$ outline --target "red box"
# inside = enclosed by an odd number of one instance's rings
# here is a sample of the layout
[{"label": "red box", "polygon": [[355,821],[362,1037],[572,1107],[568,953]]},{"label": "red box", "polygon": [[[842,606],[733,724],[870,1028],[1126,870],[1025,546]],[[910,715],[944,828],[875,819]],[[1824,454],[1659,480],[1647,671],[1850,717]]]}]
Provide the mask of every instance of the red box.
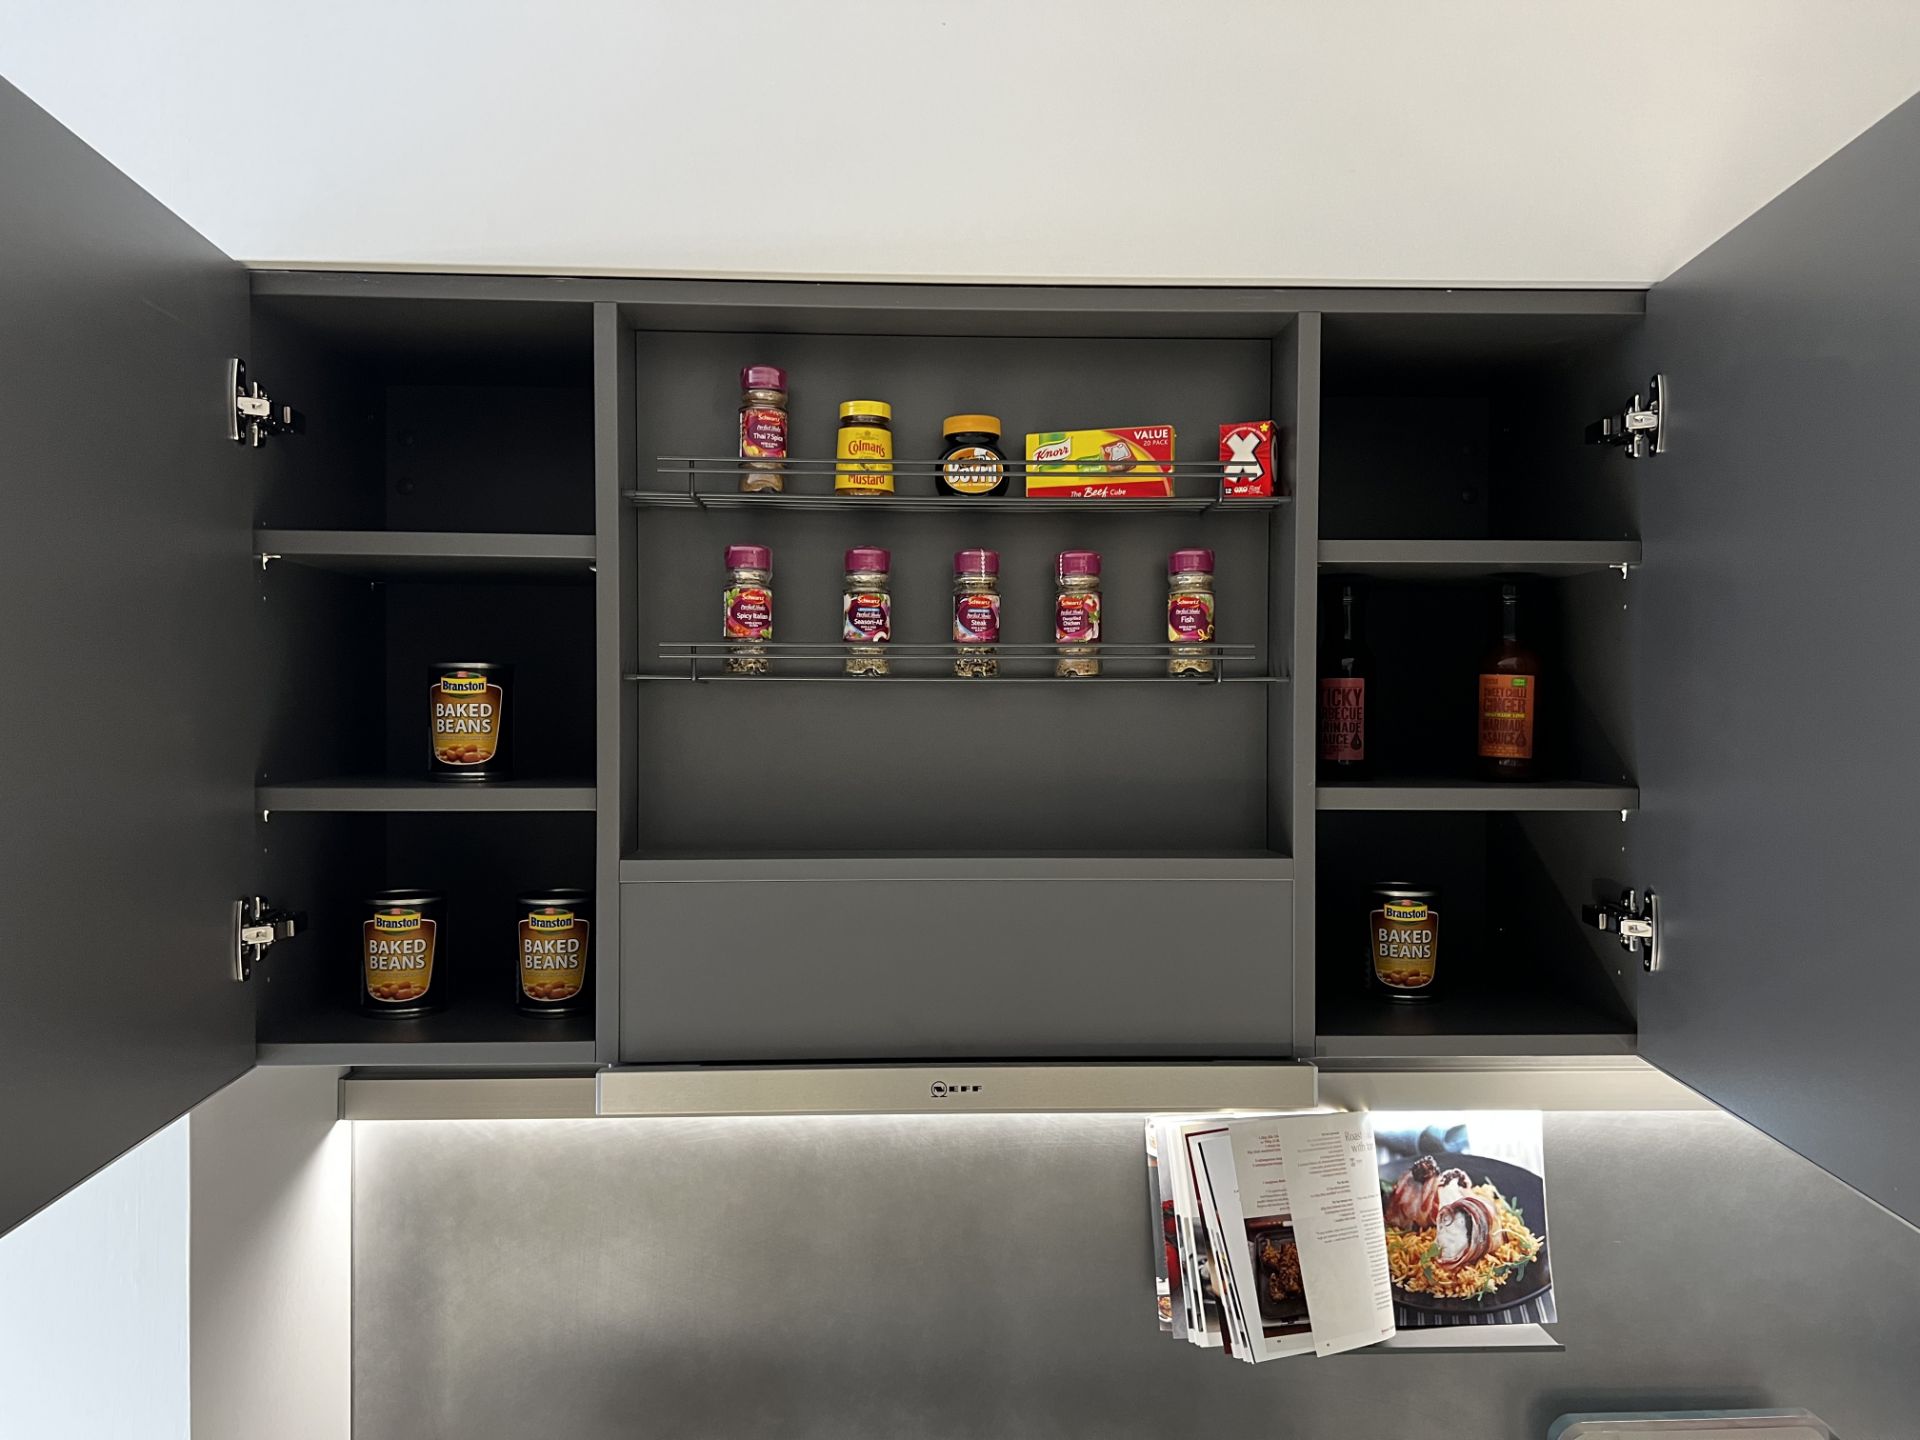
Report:
[{"label": "red box", "polygon": [[1226,465],[1222,478],[1221,493],[1223,498],[1269,497],[1275,494],[1275,425],[1271,420],[1220,425],[1219,459]]}]

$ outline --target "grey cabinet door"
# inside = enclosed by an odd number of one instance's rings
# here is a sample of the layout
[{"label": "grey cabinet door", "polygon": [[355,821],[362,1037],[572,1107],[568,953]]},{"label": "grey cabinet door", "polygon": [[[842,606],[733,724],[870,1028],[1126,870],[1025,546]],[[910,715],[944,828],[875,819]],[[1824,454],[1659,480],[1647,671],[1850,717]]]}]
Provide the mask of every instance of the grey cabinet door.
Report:
[{"label": "grey cabinet door", "polygon": [[1646,359],[1670,375],[1674,421],[1668,454],[1638,463],[1646,564],[1630,588],[1637,611],[1635,696],[1643,809],[1634,846],[1634,878],[1659,892],[1665,925],[1663,970],[1643,978],[1639,1014],[1646,1057],[1910,1220],[1920,1221],[1920,1149],[1913,1142],[1920,1077],[1920,973],[1912,920],[1920,855],[1920,671],[1913,662],[1920,629],[1920,477],[1913,430],[1920,397],[1920,259],[1913,228],[1920,211],[1920,100],[1909,102],[1650,292]]},{"label": "grey cabinet door", "polygon": [[10,1228],[252,1064],[252,996],[228,976],[230,905],[248,886],[254,743],[247,693],[254,595],[248,455],[225,438],[224,362],[245,352],[248,289],[242,270],[12,87],[0,81],[0,614],[0,795],[0,1231]]}]

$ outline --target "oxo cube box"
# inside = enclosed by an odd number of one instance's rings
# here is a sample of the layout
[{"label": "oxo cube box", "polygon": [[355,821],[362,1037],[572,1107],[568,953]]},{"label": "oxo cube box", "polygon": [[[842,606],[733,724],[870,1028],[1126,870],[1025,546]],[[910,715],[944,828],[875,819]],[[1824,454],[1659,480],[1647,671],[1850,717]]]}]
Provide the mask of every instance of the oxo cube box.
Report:
[{"label": "oxo cube box", "polygon": [[1224,464],[1221,492],[1223,498],[1270,497],[1275,493],[1275,426],[1271,420],[1221,425],[1219,458]]}]

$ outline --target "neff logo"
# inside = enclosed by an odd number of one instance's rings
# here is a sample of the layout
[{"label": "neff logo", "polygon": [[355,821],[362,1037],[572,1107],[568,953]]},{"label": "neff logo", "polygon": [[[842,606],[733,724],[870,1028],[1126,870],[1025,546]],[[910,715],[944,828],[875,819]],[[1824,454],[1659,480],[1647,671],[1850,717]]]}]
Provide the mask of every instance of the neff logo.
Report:
[{"label": "neff logo", "polygon": [[953,1084],[943,1081],[934,1081],[930,1086],[930,1097],[937,1100],[947,1098],[952,1095],[980,1092],[984,1087],[980,1084]]}]

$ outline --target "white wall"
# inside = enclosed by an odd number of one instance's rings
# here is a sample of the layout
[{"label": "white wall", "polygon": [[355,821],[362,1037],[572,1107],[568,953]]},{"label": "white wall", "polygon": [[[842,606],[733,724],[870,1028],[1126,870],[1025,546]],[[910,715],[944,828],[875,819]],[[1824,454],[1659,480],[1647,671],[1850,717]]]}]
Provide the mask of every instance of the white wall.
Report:
[{"label": "white wall", "polygon": [[189,1440],[189,1142],[187,1121],[161,1131],[0,1240],[0,1436],[10,1440]]}]

